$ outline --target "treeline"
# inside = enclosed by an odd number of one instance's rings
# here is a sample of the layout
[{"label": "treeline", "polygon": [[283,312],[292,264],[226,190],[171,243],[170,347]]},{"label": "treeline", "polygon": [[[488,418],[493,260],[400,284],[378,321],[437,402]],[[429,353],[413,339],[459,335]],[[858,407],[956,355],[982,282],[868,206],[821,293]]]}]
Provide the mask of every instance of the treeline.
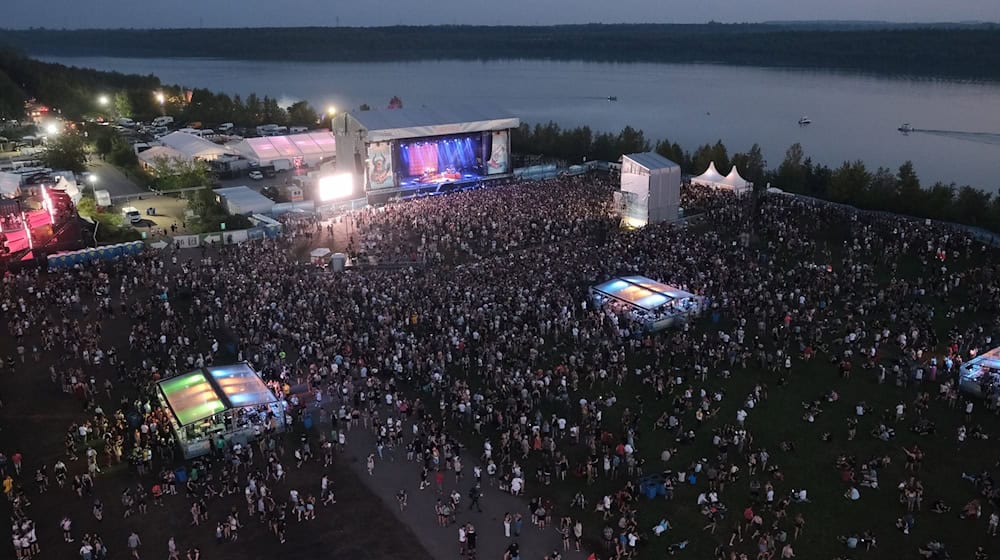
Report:
[{"label": "treeline", "polygon": [[[894,171],[883,167],[873,170],[868,169],[862,161],[848,161],[835,168],[815,163],[803,153],[802,146],[796,143],[790,147],[778,168],[767,172],[767,179],[782,189],[871,210],[885,211],[925,218],[949,221],[984,228],[1000,234],[1000,195],[972,187],[936,182],[930,185],[922,185],[912,163],[907,161]],[[1000,185],[987,185],[991,189],[996,190]]]},{"label": "treeline", "polygon": [[763,184],[766,180],[765,162],[760,148],[756,143],[747,152],[730,154],[727,148],[721,141],[697,147],[693,152],[686,151],[678,144],[665,139],[652,143],[642,131],[626,125],[619,133],[595,132],[588,126],[564,129],[554,122],[532,126],[523,123],[514,132],[512,138],[513,149],[520,155],[537,155],[571,164],[590,160],[609,161],[618,161],[622,154],[645,152],[653,150],[680,165],[684,173],[691,175],[703,173],[713,160],[718,170],[725,175],[735,163],[743,177],[755,183]]},{"label": "treeline", "polygon": [[207,29],[136,30],[5,30],[0,41],[35,54],[70,56],[169,57],[211,57],[248,60],[341,61],[385,61],[437,59],[490,60],[517,58],[619,62],[712,63],[774,67],[823,68],[929,77],[1000,79],[1000,27],[990,24],[957,28],[926,27],[922,28],[813,28],[776,24],[713,24],[695,25],[621,24],[609,25],[594,24],[539,27],[432,26],[426,27]]},{"label": "treeline", "polygon": [[159,111],[152,93],[161,87],[159,79],[154,76],[142,76],[77,68],[35,60],[9,49],[0,49],[0,116],[8,118],[20,118],[24,111],[24,101],[33,98],[41,100],[46,104],[57,108],[65,115],[79,116],[96,112],[99,96],[117,93],[136,111],[151,115]]},{"label": "treeline", "polygon": [[[792,144],[778,168],[767,169],[762,151],[756,143],[746,152],[730,153],[722,141],[699,146],[693,151],[686,151],[679,144],[665,140],[652,143],[641,130],[626,127],[618,133],[595,133],[588,127],[564,129],[551,122],[532,126],[523,123],[512,135],[513,148],[520,154],[540,154],[572,164],[588,160],[618,161],[621,155],[652,150],[679,164],[686,175],[701,175],[713,161],[720,173],[726,174],[735,164],[742,176],[762,189],[769,183],[784,190],[863,208],[954,222],[984,228],[1000,233],[1000,196],[969,186],[939,183],[922,185],[912,163],[906,161],[896,171],[881,167],[870,171],[862,161],[845,162],[836,169],[814,162],[804,152],[800,144]],[[996,190],[1000,185],[983,185]]]},{"label": "treeline", "polygon": [[[202,122],[212,124],[231,122],[246,126],[270,123],[282,125],[314,126],[319,118],[318,112],[303,100],[286,108],[279,106],[275,98],[251,94],[244,98],[202,89],[185,90],[178,86],[166,86],[155,76],[143,76],[101,71],[38,61],[11,50],[0,50],[0,118],[22,118],[24,111],[24,102],[29,99],[36,99],[58,110],[63,118],[75,120],[91,117],[119,118],[124,117],[147,121],[164,113],[173,116],[181,123]],[[162,106],[158,94],[163,96]]]},{"label": "treeline", "polygon": [[317,111],[304,101],[297,102],[286,109],[278,105],[277,99],[267,96],[259,97],[251,92],[245,99],[238,95],[231,97],[224,93],[215,93],[206,89],[193,89],[188,103],[187,98],[177,95],[171,96],[168,100],[166,112],[185,122],[200,122],[214,124],[230,122],[245,126],[252,126],[264,124],[315,126],[319,118]]}]

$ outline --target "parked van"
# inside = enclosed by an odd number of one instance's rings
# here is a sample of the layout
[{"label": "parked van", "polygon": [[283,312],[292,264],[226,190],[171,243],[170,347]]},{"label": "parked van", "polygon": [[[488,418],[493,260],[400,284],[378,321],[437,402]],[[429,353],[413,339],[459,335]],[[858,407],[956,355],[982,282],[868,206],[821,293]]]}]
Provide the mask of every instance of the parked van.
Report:
[{"label": "parked van", "polygon": [[217,130],[221,133],[226,133],[231,131],[235,128],[233,123],[221,123],[217,128]]},{"label": "parked van", "polygon": [[136,124],[134,120],[130,118],[127,118],[123,117],[118,119],[118,124],[124,127],[132,127],[136,126]]},{"label": "parked van", "polygon": [[289,128],[289,133],[291,134],[295,134],[308,132],[309,128],[304,126],[293,126]]},{"label": "parked van", "polygon": [[152,124],[155,127],[165,126],[173,123],[175,119],[171,116],[161,116],[153,119]]},{"label": "parked van", "polygon": [[131,224],[135,224],[141,221],[142,219],[138,209],[134,207],[130,206],[122,207],[122,212],[123,218],[125,222]]}]

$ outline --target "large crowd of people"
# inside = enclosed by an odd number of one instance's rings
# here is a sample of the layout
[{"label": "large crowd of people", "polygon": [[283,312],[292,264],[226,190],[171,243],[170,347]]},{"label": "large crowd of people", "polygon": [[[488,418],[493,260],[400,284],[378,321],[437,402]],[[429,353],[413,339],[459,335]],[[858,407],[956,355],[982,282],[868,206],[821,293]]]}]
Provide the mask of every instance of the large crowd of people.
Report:
[{"label": "large crowd of people", "polygon": [[[828,362],[847,380],[858,369],[891,391],[934,382],[951,391],[963,358],[991,347],[1000,298],[1000,269],[993,250],[958,231],[781,195],[738,199],[694,189],[684,194],[713,209],[700,219],[624,232],[615,227],[611,179],[590,175],[535,183],[527,182],[401,203],[353,215],[363,252],[390,261],[421,260],[422,267],[368,267],[336,275],[294,260],[285,240],[263,240],[213,251],[175,249],[56,274],[6,275],[0,287],[3,323],[11,342],[2,375],[47,368],[50,381],[84,410],[66,431],[65,452],[57,457],[25,457],[15,472],[8,455],[0,462],[20,559],[36,554],[34,521],[46,532],[59,521],[33,519],[30,504],[49,477],[100,509],[102,467],[127,461],[139,484],[120,496],[123,512],[141,516],[150,501],[188,499],[194,531],[210,531],[220,542],[237,540],[241,527],[257,519],[282,543],[287,521],[312,522],[319,505],[336,503],[329,480],[314,492],[288,484],[288,461],[332,460],[352,430],[369,430],[377,443],[368,459],[369,474],[390,454],[412,462],[412,486],[401,489],[400,508],[406,508],[406,494],[441,486],[441,477],[470,478],[468,494],[442,495],[437,512],[441,526],[452,526],[451,512],[489,487],[528,499],[532,527],[560,531],[566,555],[588,542],[597,558],[633,558],[653,539],[670,540],[663,550],[680,555],[700,534],[676,534],[675,509],[699,511],[720,560],[794,558],[810,517],[813,488],[792,487],[778,458],[795,451],[796,441],[782,441],[777,449],[762,446],[753,415],[776,393],[810,373],[812,363]],[[290,425],[301,428],[307,403],[321,410],[323,430],[300,439],[265,433],[257,443],[219,448],[192,468],[207,475],[181,484],[174,479],[175,443],[153,382],[223,359],[248,361],[288,399]],[[652,336],[626,317],[592,306],[586,288],[622,273],[647,276],[708,298],[703,322]],[[858,458],[847,450],[835,465],[849,501],[861,498],[900,453],[886,445],[885,455]],[[907,447],[909,477],[900,484],[899,530],[909,532],[923,507],[922,451]],[[846,445],[859,426],[888,442],[910,410],[882,418],[861,403],[849,409]],[[976,465],[967,516],[988,522],[1000,498],[985,463]],[[504,518],[508,558],[541,558],[542,552],[519,550],[520,514]],[[803,403],[802,421],[809,423],[840,400],[837,392],[817,387],[817,399]],[[748,394],[729,394],[729,380],[751,368],[765,373]],[[846,549],[877,547],[876,527],[864,527],[842,539]],[[957,405],[969,434],[983,431],[971,401]],[[920,550],[944,558],[954,536],[943,534]],[[475,528],[462,522],[461,553],[475,556]],[[226,495],[245,495],[247,512],[213,506]],[[957,406],[927,397],[912,404],[914,419],[930,407]],[[689,446],[714,450],[701,460],[680,462]],[[570,480],[576,490],[561,500],[548,489]],[[675,501],[647,501],[648,492]],[[308,396],[289,389],[306,385]]]}]

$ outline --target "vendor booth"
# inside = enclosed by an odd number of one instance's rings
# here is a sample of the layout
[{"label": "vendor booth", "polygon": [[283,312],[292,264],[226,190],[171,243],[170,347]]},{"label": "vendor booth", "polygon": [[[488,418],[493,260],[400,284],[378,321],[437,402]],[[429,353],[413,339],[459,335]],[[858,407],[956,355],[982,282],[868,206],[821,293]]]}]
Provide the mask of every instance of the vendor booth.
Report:
[{"label": "vendor booth", "polygon": [[983,398],[989,398],[1000,389],[1000,346],[977,356],[964,363],[960,369],[959,388],[966,393]]},{"label": "vendor booth", "polygon": [[643,276],[628,276],[615,278],[592,287],[590,291],[594,303],[599,307],[627,317],[643,326],[647,332],[656,332],[684,322],[689,318],[700,314],[704,303],[704,298],[674,287],[668,286]]},{"label": "vendor booth", "polygon": [[245,443],[264,433],[283,432],[285,416],[283,405],[261,378],[246,362],[230,365],[206,367],[158,382],[160,403],[170,412],[171,424],[185,457],[189,459],[210,453],[213,445],[217,441]]}]

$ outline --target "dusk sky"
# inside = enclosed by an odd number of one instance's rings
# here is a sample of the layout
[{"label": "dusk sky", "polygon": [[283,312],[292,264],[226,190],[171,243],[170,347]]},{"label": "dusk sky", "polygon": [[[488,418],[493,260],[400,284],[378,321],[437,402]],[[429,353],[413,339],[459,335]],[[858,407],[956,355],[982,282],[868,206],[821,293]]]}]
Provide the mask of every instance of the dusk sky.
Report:
[{"label": "dusk sky", "polygon": [[2,0],[0,28],[45,27],[52,28],[329,26],[338,24],[348,26],[455,24],[541,24],[598,22],[701,23],[713,20],[723,22],[754,22],[770,20],[883,20],[903,22],[979,21],[1000,21],[1000,0],[735,0],[616,0],[453,0],[203,0],[199,1],[73,0]]}]

